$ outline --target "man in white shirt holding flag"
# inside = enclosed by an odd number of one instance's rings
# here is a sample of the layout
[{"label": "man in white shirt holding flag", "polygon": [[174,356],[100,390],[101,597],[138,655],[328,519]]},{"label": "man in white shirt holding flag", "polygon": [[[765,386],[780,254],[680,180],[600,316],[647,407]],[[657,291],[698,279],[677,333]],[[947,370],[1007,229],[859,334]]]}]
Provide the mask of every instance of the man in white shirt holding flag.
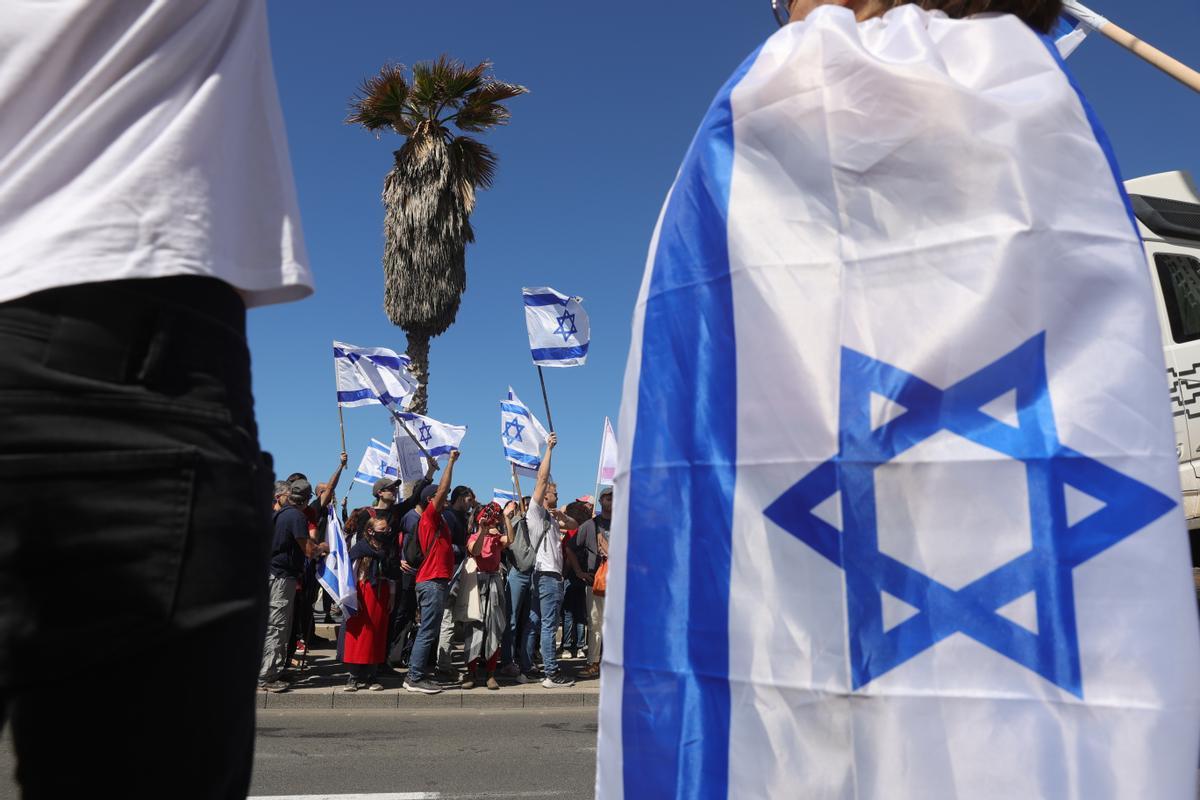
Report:
[{"label": "man in white shirt holding flag", "polygon": [[1142,798],[1193,800],[1200,733],[1200,642],[1160,341],[1146,262],[1106,138],[1046,35],[1062,10],[1058,0],[843,0],[831,4],[794,0],[788,23],[740,66],[712,103],[677,176],[657,227],[635,315],[621,418],[599,733],[598,798]]}]

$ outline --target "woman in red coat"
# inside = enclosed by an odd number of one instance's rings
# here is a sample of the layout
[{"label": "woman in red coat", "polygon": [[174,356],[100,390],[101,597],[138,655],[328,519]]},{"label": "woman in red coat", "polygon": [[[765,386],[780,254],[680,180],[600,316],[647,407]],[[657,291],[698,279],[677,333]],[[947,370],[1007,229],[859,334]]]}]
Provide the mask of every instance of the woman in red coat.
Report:
[{"label": "woman in red coat", "polygon": [[386,660],[388,618],[392,595],[392,583],[383,576],[383,565],[389,533],[389,521],[381,517],[370,520],[367,526],[365,538],[355,544],[348,555],[357,580],[358,610],[345,623],[343,662],[348,666],[350,675],[344,691],[351,692],[361,689],[379,691],[385,688],[375,680],[378,669]]}]

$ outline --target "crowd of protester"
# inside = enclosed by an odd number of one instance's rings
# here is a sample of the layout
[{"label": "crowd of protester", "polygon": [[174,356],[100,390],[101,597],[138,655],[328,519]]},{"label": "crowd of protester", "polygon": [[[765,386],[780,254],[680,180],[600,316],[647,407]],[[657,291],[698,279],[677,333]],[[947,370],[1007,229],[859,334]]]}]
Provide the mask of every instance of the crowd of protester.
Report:
[{"label": "crowd of protester", "polygon": [[[449,688],[498,690],[502,682],[537,683],[548,689],[573,686],[576,678],[599,677],[612,489],[605,487],[596,499],[586,495],[560,508],[557,486],[549,477],[556,436],[552,434],[530,495],[503,505],[479,502],[471,487],[452,484],[457,452],[452,453],[436,484],[437,465],[431,460],[426,477],[408,486],[387,477],[374,482],[372,505],[349,510],[343,500],[340,515],[352,576],[357,588],[356,608],[341,609],[320,586],[316,576],[329,552],[329,509],[335,506],[335,490],[346,463],[346,453],[331,478],[313,489],[305,475],[297,473],[275,484],[274,525],[269,571],[270,602],[259,687],[279,693],[292,687],[316,639],[314,610],[320,603],[325,623],[337,622],[336,658],[347,668],[345,691],[384,690],[383,677],[402,678],[405,691],[432,695]],[[587,664],[573,677],[558,660],[584,658]],[[513,551],[523,546],[533,555],[523,569]],[[453,660],[456,641],[463,646],[462,673]]]}]

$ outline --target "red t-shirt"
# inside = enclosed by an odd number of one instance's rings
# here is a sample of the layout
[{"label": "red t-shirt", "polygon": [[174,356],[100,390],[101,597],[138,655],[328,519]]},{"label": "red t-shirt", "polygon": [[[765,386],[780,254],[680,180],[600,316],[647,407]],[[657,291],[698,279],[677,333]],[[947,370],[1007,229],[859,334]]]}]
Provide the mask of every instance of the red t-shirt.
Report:
[{"label": "red t-shirt", "polygon": [[416,583],[437,579],[449,579],[454,573],[454,559],[449,528],[440,512],[431,498],[420,518],[418,529],[419,542],[422,550],[426,555],[416,577]]},{"label": "red t-shirt", "polygon": [[[491,573],[499,571],[502,549],[500,543],[500,535],[487,533],[485,537],[479,556],[473,557],[479,571]],[[468,549],[472,548],[480,533],[476,533],[468,539]]]}]

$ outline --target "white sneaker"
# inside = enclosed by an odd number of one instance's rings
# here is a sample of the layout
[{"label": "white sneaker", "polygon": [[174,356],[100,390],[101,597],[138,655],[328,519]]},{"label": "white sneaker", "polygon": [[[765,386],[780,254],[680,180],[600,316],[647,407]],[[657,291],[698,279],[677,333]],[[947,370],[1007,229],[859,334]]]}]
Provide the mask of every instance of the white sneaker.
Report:
[{"label": "white sneaker", "polygon": [[566,688],[574,686],[574,681],[559,674],[547,677],[542,681],[542,686],[549,689],[562,688]]}]

